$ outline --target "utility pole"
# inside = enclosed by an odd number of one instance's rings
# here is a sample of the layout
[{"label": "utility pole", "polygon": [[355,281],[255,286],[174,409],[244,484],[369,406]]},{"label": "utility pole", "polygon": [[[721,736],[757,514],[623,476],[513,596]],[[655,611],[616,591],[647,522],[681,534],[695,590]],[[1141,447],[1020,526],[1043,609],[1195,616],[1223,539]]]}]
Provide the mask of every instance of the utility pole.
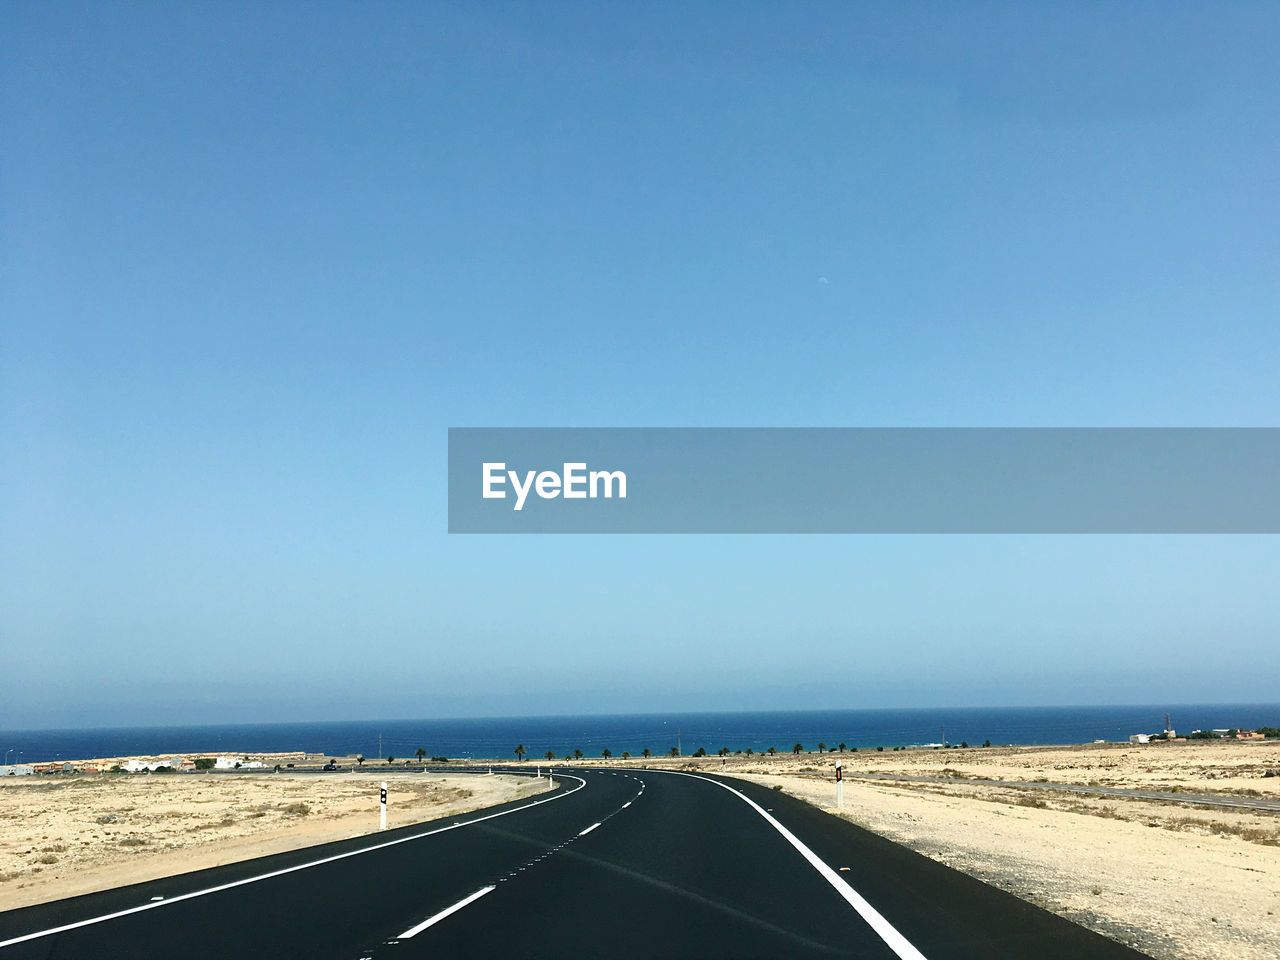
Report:
[{"label": "utility pole", "polygon": [[681,731],[678,726],[677,735],[677,754],[678,756],[682,755],[681,736]]},{"label": "utility pole", "polygon": [[378,754],[379,759],[383,759],[382,752],[382,735],[383,734],[379,733],[378,738]]},{"label": "utility pole", "polygon": [[946,744],[945,729],[945,724],[941,724],[941,729],[942,745],[945,749]]}]

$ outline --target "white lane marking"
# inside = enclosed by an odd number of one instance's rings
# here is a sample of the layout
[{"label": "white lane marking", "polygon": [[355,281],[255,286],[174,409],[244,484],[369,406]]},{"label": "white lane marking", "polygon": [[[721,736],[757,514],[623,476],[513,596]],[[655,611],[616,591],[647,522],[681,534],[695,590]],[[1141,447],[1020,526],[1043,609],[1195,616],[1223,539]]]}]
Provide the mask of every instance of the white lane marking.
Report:
[{"label": "white lane marking", "polygon": [[741,799],[758,813],[778,831],[859,914],[901,960],[927,960],[924,956],[869,903],[809,848],[768,812],[744,794],[726,784],[706,777],[675,771],[665,771],[668,773],[706,781],[729,791]]},{"label": "white lane marking", "polygon": [[409,939],[464,908],[482,897],[495,890],[497,886],[491,885],[477,891],[464,899],[441,911],[419,924],[400,934],[398,939]]},{"label": "white lane marking", "polygon": [[622,809],[625,809],[631,806],[632,801],[627,801],[629,802],[622,804]]},{"label": "white lane marking", "polygon": [[590,826],[585,829],[578,834],[579,837],[584,836],[588,834],[601,825],[601,823],[597,822]]},{"label": "white lane marking", "polygon": [[562,774],[564,778],[578,780],[578,785],[565,792],[528,803],[521,806],[416,834],[250,877],[152,902],[146,904],[0,941],[0,948],[154,909],[295,872],[427,837],[513,813],[565,797],[585,787],[587,782],[579,777]]}]

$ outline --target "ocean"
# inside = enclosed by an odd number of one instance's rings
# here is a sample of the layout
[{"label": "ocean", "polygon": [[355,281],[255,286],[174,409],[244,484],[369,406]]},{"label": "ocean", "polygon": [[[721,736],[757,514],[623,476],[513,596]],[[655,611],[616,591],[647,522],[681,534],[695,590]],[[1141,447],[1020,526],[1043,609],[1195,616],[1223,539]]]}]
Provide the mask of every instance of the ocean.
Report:
[{"label": "ocean", "polygon": [[579,749],[587,756],[599,756],[602,751],[665,754],[678,744],[685,755],[702,748],[711,754],[722,748],[789,751],[796,742],[811,750],[819,745],[866,748],[947,743],[1060,744],[1126,740],[1131,734],[1160,732],[1167,711],[1176,730],[1280,726],[1280,703],[837,710],[440,719],[0,731],[0,748],[7,763],[23,763],[138,755],[179,754],[245,754],[298,751],[320,754],[413,757],[420,746],[430,755],[461,759],[511,758],[518,743],[526,747],[529,759],[543,758],[549,750],[560,757]]}]

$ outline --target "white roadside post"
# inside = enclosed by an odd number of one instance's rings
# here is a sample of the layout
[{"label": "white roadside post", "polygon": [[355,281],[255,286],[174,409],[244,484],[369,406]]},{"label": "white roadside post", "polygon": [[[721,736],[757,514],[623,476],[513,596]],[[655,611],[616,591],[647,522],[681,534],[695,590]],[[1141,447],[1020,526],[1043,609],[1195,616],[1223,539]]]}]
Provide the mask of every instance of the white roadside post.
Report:
[{"label": "white roadside post", "polygon": [[385,781],[381,783],[380,804],[380,830],[385,830],[387,825],[387,784]]},{"label": "white roadside post", "polygon": [[837,787],[837,808],[843,808],[842,793],[842,760],[838,759],[835,768],[835,772]]}]

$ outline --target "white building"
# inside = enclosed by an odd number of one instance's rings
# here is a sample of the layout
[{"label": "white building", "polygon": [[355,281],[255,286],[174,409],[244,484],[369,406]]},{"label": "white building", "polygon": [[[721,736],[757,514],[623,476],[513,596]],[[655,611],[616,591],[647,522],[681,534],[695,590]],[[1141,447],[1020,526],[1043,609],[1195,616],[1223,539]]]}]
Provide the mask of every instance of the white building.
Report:
[{"label": "white building", "polygon": [[215,759],[214,769],[219,770],[242,769],[260,769],[264,767],[263,762],[256,760],[250,760],[233,757],[219,757]]}]

